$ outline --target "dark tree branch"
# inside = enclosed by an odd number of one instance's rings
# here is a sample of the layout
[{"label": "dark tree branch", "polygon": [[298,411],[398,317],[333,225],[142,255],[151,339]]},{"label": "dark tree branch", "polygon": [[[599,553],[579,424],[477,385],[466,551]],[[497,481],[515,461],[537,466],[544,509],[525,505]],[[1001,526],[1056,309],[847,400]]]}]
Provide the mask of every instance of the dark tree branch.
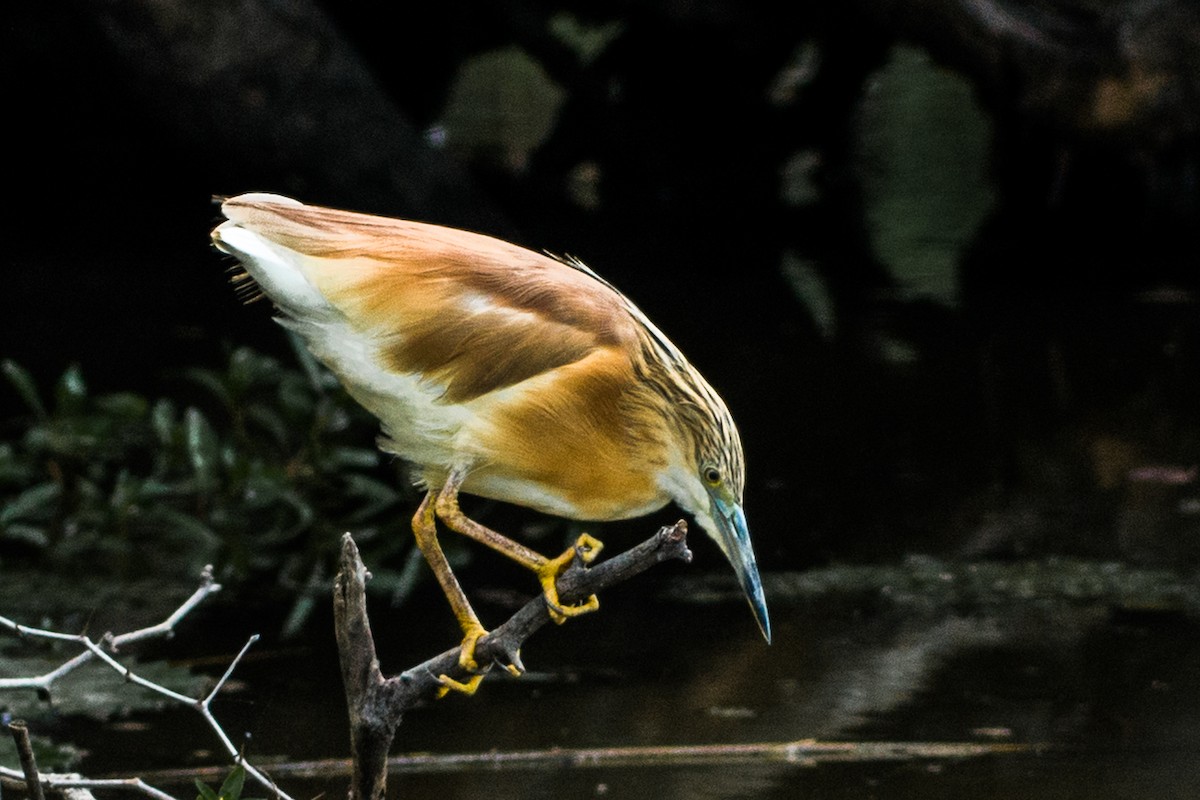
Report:
[{"label": "dark tree branch", "polygon": [[381,771],[379,765],[386,764],[387,752],[400,720],[399,715],[390,720],[380,717],[376,712],[379,707],[378,697],[386,683],[379,666],[366,608],[365,583],[369,577],[351,535],[347,533],[343,538],[339,570],[335,579],[334,604],[336,638],[350,719],[351,750],[354,755],[351,800],[376,800],[383,797],[386,786],[386,768]]},{"label": "dark tree branch", "polygon": [[[387,754],[404,712],[437,696],[442,687],[441,675],[464,680],[470,675],[458,665],[459,647],[452,648],[394,677],[385,678],[380,669],[366,611],[365,584],[369,577],[350,533],[344,536],[334,595],[335,628],[350,718],[353,773],[350,800],[382,800],[386,786]],[[577,558],[558,580],[560,600],[570,604],[630,578],[663,561],[677,558],[689,563],[692,556],[686,544],[687,525],[683,520],[662,529],[641,544],[588,568]],[[475,656],[479,664],[520,664],[518,652],[524,642],[551,619],[542,596],[530,601],[476,644]]]},{"label": "dark tree branch", "polygon": [[25,786],[31,800],[44,800],[43,789],[26,724],[24,721],[14,720],[7,725],[13,736],[18,753],[19,759],[25,778]]}]

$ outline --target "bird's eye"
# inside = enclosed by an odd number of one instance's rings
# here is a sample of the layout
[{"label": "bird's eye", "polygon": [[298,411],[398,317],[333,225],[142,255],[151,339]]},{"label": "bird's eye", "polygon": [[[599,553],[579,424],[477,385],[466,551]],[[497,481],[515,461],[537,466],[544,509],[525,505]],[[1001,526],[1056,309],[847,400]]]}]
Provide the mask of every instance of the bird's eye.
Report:
[{"label": "bird's eye", "polygon": [[716,485],[720,483],[721,479],[721,472],[715,467],[705,467],[703,471],[703,477],[706,482],[711,485]]}]

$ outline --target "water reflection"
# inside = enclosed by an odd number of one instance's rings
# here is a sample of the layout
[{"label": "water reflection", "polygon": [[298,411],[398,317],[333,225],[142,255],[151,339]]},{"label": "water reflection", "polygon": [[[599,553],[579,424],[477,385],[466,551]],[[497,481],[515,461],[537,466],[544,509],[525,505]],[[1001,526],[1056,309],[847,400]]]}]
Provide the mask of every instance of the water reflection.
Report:
[{"label": "water reflection", "polygon": [[[1181,613],[1113,611],[1102,606],[1044,603],[914,614],[911,609],[861,608],[834,603],[788,609],[776,644],[767,649],[737,625],[741,608],[684,607],[637,622],[649,644],[624,649],[619,625],[564,635],[538,663],[575,663],[581,648],[594,665],[567,669],[579,679],[531,687],[518,681],[498,684],[468,719],[433,708],[417,724],[443,748],[464,749],[463,731],[481,747],[656,745],[695,742],[777,742],[809,738],[919,742],[1000,742],[1031,745],[1029,751],[958,760],[797,765],[731,763],[725,766],[568,769],[514,775],[493,773],[402,777],[402,785],[469,797],[485,788],[492,797],[611,796],[643,798],[886,797],[1082,797],[1190,797],[1200,776],[1195,740],[1200,724],[1200,639],[1196,624]],[[621,608],[615,615],[638,614],[635,608]]]},{"label": "water reflection", "polygon": [[[793,742],[800,741],[1000,744],[1015,750],[967,758],[751,761],[573,766],[541,763],[533,768],[397,772],[391,782],[392,796],[523,798],[614,797],[656,800],[819,797],[824,798],[1069,798],[1190,797],[1200,781],[1200,629],[1191,613],[1177,608],[1133,608],[1128,602],[1068,601],[1043,595],[998,604],[935,601],[930,594],[870,591],[777,598],[776,644],[765,646],[735,592],[730,602],[683,603],[641,587],[605,598],[605,613],[543,632],[522,653],[532,672],[520,680],[494,674],[475,698],[451,697],[408,714],[397,740],[396,752],[481,753],[552,749]],[[218,709],[230,731],[252,730],[257,758],[324,759],[346,756],[339,687],[329,643],[317,636],[299,663],[295,649],[244,666],[245,690]],[[178,766],[198,735],[191,715],[147,716],[148,725],[97,727],[83,770],[91,774]],[[421,614],[417,604],[395,612],[381,610],[374,621],[385,669],[391,671],[440,649],[454,621]],[[294,797],[344,792],[345,777],[300,781],[281,778]],[[164,753],[162,742],[190,743]]]}]

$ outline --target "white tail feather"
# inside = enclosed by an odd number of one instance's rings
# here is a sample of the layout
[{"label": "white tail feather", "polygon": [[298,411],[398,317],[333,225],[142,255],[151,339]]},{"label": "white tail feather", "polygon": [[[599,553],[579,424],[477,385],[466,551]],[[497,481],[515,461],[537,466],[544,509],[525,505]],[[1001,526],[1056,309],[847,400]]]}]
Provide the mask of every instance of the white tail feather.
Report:
[{"label": "white tail feather", "polygon": [[308,279],[302,268],[303,256],[285,247],[270,241],[233,221],[228,221],[219,226],[213,233],[213,241],[219,249],[236,257],[265,294],[287,315],[298,318],[309,317],[326,318],[333,312],[333,308]]}]

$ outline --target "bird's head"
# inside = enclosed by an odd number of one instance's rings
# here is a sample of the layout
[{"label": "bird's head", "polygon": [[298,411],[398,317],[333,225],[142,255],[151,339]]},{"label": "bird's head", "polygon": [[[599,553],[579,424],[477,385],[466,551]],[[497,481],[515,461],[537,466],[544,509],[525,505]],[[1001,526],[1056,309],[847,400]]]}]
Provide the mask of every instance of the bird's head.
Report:
[{"label": "bird's head", "polygon": [[739,435],[728,412],[714,393],[715,403],[707,404],[710,413],[699,415],[704,418],[690,454],[681,459],[684,465],[676,471],[676,501],[693,516],[700,527],[713,539],[732,565],[760,628],[768,643],[771,639],[770,623],[763,589],[742,505],[745,476],[743,454]]}]

